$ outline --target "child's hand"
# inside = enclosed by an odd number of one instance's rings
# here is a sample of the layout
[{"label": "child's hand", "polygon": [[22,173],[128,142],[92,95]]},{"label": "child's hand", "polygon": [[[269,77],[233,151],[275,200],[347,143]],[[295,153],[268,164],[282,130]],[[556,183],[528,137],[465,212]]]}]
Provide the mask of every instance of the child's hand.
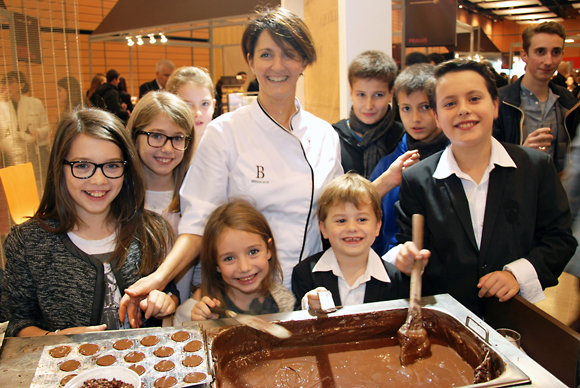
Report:
[{"label": "child's hand", "polygon": [[147,320],[152,316],[157,318],[166,316],[174,312],[176,305],[176,301],[171,297],[173,296],[157,290],[154,290],[149,293],[148,298],[141,301],[139,305],[141,309],[145,312],[144,315]]},{"label": "child's hand", "polygon": [[373,182],[380,196],[382,197],[396,187],[400,185],[402,177],[402,171],[418,162],[420,157],[418,150],[411,150],[398,157],[389,167],[389,168],[376,179]]},{"label": "child's hand", "polygon": [[494,296],[498,297],[500,302],[504,302],[510,299],[518,293],[520,289],[519,283],[511,272],[503,270],[505,271],[497,271],[489,273],[481,278],[477,286],[480,290],[478,294],[480,298],[486,297],[488,298]]},{"label": "child's hand", "polygon": [[317,288],[308,292],[305,296],[307,297],[307,301],[310,309],[316,310],[320,310],[321,308],[320,300],[318,294],[319,292],[323,292],[328,290],[327,289],[323,287],[317,287]]},{"label": "child's hand", "polygon": [[395,265],[401,272],[409,276],[410,276],[415,260],[423,260],[423,268],[425,268],[428,263],[430,255],[430,251],[426,249],[418,250],[415,244],[411,241],[408,241],[402,245],[397,255]]},{"label": "child's hand", "polygon": [[133,328],[141,327],[142,323],[142,316],[140,307],[140,303],[145,299],[142,297],[138,297],[134,298],[130,297],[126,292],[122,298],[120,303],[119,310],[119,316],[120,322],[124,324],[126,314],[128,317],[130,326]]},{"label": "child's hand", "polygon": [[73,327],[61,330],[59,330],[54,334],[57,335],[81,334],[85,333],[102,331],[106,330],[107,325],[106,324],[103,324],[95,326],[77,327]]},{"label": "child's hand", "polygon": [[205,295],[200,301],[196,303],[191,312],[191,321],[197,321],[211,319],[216,319],[219,317],[214,314],[209,309],[215,307],[220,307],[221,303],[216,299],[212,299]]}]

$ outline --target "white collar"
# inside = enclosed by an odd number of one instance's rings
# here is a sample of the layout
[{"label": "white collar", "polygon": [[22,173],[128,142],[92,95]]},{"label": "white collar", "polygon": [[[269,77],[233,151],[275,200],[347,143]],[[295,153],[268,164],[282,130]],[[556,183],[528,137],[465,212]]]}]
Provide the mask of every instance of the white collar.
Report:
[{"label": "white collar", "polygon": [[[385,283],[390,283],[391,281],[388,275],[382,260],[372,248],[369,251],[369,255],[367,263],[367,267],[365,272],[360,279],[364,282],[369,281],[371,277]],[[314,272],[325,272],[332,271],[334,275],[343,279],[344,277],[339,265],[335,254],[332,248],[329,248],[322,256],[312,270]]]},{"label": "white collar", "polygon": [[[451,143],[445,149],[442,154],[433,176],[436,179],[444,179],[454,174],[463,179],[466,175],[459,167],[455,158],[451,150]],[[501,143],[492,137],[491,140],[491,150],[490,161],[488,167],[488,171],[491,171],[494,167],[496,165],[504,167],[510,167],[517,168],[517,166]]]}]

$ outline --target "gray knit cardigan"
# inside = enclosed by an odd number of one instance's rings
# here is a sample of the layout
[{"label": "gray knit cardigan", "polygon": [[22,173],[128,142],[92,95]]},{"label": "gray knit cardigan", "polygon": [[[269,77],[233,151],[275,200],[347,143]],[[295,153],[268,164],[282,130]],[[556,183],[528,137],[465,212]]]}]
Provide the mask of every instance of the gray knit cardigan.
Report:
[{"label": "gray knit cardigan", "polygon": [[[105,292],[103,264],[80,251],[65,234],[59,235],[43,229],[37,220],[32,219],[22,224],[12,227],[4,246],[7,262],[2,284],[2,296],[0,308],[1,321],[10,320],[7,332],[7,336],[15,336],[25,327],[34,326],[50,331],[74,327],[96,325],[100,324]],[[137,281],[141,276],[137,274],[141,263],[141,245],[134,239],[126,260],[119,272],[112,266],[122,296],[124,289]],[[56,222],[48,222],[52,226],[56,226]]]}]

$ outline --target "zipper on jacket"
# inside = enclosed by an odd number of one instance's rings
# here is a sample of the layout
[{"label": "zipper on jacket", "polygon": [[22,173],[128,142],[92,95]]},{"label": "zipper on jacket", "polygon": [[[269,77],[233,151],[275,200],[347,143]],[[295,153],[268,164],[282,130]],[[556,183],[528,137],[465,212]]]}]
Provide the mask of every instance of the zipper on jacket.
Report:
[{"label": "zipper on jacket", "polygon": [[[302,245],[300,253],[298,258],[300,263],[302,260],[302,256],[305,249],[305,244],[307,236],[307,232],[310,218],[312,213],[312,207],[314,192],[314,173],[312,167],[309,162],[302,144],[300,140],[290,132],[282,126],[267,113],[260,103],[259,99],[257,99],[258,104],[262,110],[266,115],[269,118],[279,127],[286,133],[292,136],[294,139],[298,140],[305,160],[310,169],[311,175],[311,188],[309,210],[306,221],[305,226]],[[293,131],[292,124],[292,118],[300,111],[296,111],[290,118],[289,122],[290,126],[290,130]]]},{"label": "zipper on jacket", "polygon": [[[520,123],[519,130],[520,128],[520,134],[519,145],[523,145],[523,129],[524,115],[525,113],[518,107],[505,101],[502,101],[502,103],[503,103],[518,110],[521,114]],[[504,139],[504,141],[507,141],[507,139]]]}]

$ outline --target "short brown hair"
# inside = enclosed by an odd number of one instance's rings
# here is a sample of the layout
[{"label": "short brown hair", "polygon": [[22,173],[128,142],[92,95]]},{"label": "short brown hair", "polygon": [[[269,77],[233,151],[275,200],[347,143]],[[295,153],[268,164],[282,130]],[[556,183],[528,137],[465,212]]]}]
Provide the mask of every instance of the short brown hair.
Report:
[{"label": "short brown hair", "polygon": [[371,205],[378,221],[382,219],[381,199],[374,185],[368,180],[357,173],[353,172],[349,172],[332,180],[323,190],[319,198],[317,210],[317,216],[320,222],[324,222],[328,215],[329,208],[336,205],[350,203],[357,207],[363,202]]},{"label": "short brown hair", "polygon": [[278,282],[282,283],[282,270],[278,259],[275,241],[269,225],[265,217],[250,203],[242,199],[233,199],[228,203],[220,206],[213,211],[207,221],[204,231],[201,246],[200,259],[202,274],[201,295],[221,300],[222,306],[226,306],[224,295],[225,296],[229,287],[222,278],[221,273],[217,272],[218,263],[218,245],[221,237],[227,228],[259,235],[266,244],[271,254],[268,273],[261,283],[260,291],[266,293],[274,283]]},{"label": "short brown hair", "polygon": [[256,44],[258,39],[262,32],[268,31],[271,37],[278,46],[283,50],[286,55],[291,54],[292,49],[296,51],[300,56],[305,66],[312,64],[316,61],[316,53],[312,37],[308,28],[302,19],[293,13],[281,7],[272,9],[268,8],[257,12],[258,16],[249,22],[244,32],[242,39],[242,48],[245,60],[253,59]]},{"label": "short brown hair", "polygon": [[381,51],[375,50],[369,50],[361,53],[355,57],[349,66],[348,73],[348,78],[351,88],[356,79],[376,79],[385,82],[389,85],[389,91],[392,89],[398,72],[398,68],[394,60],[388,55]]},{"label": "short brown hair", "polygon": [[565,42],[566,36],[565,28],[561,24],[554,22],[544,22],[534,26],[529,26],[523,31],[522,36],[523,50],[527,53],[531,44],[532,37],[538,34],[543,33],[550,34],[554,34],[560,36]]}]

